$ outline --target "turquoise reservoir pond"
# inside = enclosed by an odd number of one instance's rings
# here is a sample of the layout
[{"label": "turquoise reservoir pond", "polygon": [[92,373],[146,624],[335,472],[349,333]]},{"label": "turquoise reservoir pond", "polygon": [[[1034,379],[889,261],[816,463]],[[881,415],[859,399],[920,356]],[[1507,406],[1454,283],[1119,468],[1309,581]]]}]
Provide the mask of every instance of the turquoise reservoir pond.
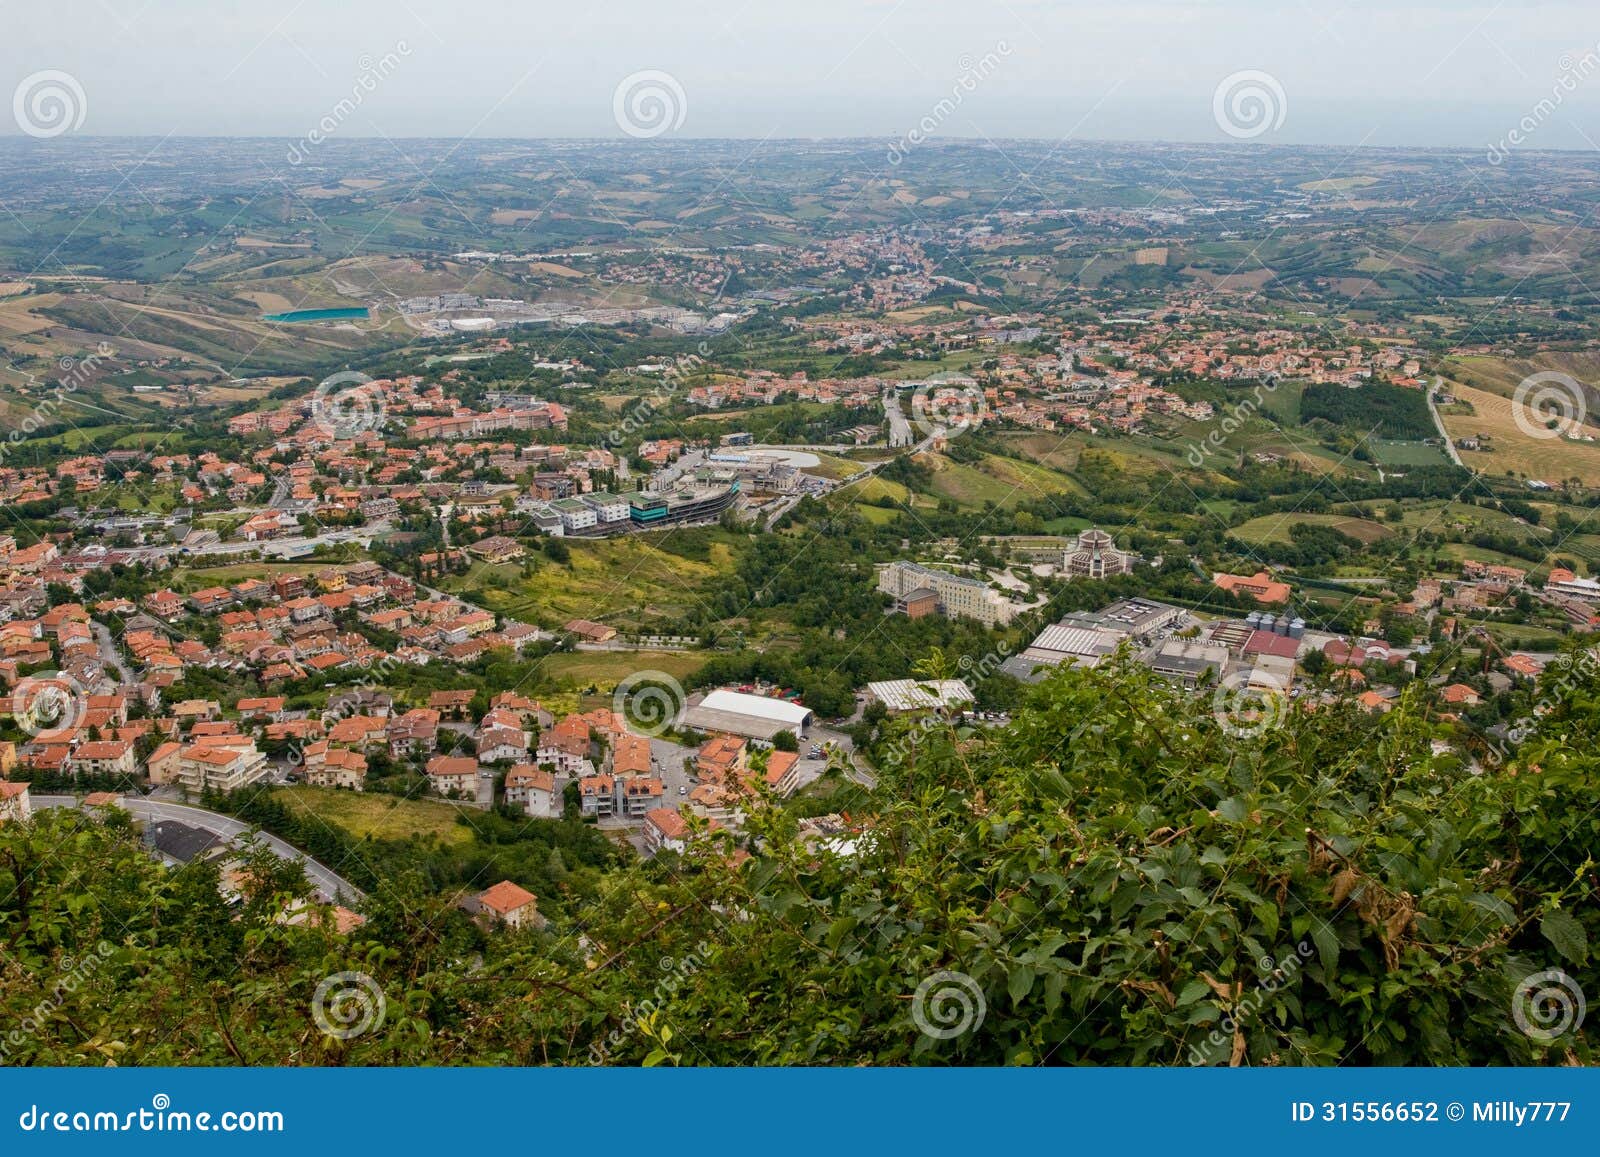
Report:
[{"label": "turquoise reservoir pond", "polygon": [[337,320],[366,319],[371,311],[365,307],[296,310],[279,313],[264,315],[263,320],[271,322],[294,323]]}]

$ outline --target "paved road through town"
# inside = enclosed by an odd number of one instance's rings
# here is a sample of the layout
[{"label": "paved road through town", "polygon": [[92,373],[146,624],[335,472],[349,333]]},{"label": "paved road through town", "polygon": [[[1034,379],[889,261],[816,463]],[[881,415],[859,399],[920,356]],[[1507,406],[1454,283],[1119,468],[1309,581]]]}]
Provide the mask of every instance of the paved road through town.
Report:
[{"label": "paved road through town", "polygon": [[[208,810],[171,802],[137,797],[121,797],[120,804],[135,818],[147,822],[176,821],[208,831],[229,842],[240,842],[254,830],[248,824]],[[257,837],[282,858],[301,863],[307,876],[321,899],[331,902],[341,897],[351,901],[362,899],[365,895],[347,880],[286,842],[266,832],[256,832]],[[71,796],[45,795],[32,798],[35,807],[77,807],[77,801]]]}]

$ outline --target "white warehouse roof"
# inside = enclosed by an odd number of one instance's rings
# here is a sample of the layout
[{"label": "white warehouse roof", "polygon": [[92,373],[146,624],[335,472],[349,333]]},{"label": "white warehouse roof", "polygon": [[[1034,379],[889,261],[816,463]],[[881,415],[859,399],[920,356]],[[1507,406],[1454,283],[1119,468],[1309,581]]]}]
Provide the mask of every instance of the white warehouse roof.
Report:
[{"label": "white warehouse roof", "polygon": [[867,689],[870,695],[892,712],[900,712],[927,709],[941,709],[972,702],[975,697],[963,680],[922,680],[902,679],[869,683]]},{"label": "white warehouse roof", "polygon": [[813,712],[803,706],[783,699],[744,693],[724,689],[712,691],[705,696],[700,706],[707,709],[745,714],[793,725],[801,725],[810,721]]},{"label": "white warehouse roof", "polygon": [[813,720],[813,714],[808,708],[785,700],[727,690],[716,690],[707,694],[699,704],[691,707],[684,714],[683,721],[685,725],[704,731],[722,731],[762,740],[769,740],[780,731],[790,730],[800,737]]}]

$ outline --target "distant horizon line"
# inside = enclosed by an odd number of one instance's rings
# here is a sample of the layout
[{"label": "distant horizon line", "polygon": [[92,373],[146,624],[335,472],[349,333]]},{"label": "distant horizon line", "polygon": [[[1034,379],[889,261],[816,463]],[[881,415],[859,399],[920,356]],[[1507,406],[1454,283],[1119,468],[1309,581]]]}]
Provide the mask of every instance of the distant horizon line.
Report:
[{"label": "distant horizon line", "polygon": [[[809,136],[676,136],[642,140],[621,136],[594,136],[458,137],[446,135],[372,135],[352,133],[324,139],[318,145],[318,150],[342,144],[418,142],[422,143],[533,144],[550,143],[632,147],[637,150],[701,144],[893,144],[897,139],[893,134]],[[1053,145],[1197,147],[1242,152],[1299,151],[1334,149],[1356,152],[1416,152],[1477,154],[1486,145],[1380,144],[1329,142],[1270,142],[1258,140],[1190,140],[1174,138],[1061,138],[1024,136],[954,137],[929,139],[918,145],[918,150],[954,147],[991,148],[1002,143],[1046,144]],[[167,133],[76,133],[44,140],[19,132],[0,134],[0,142],[25,142],[44,149],[69,147],[75,142],[146,141],[296,142],[300,136],[248,133],[231,134],[171,132]],[[1511,155],[1579,155],[1596,151],[1592,146],[1550,147],[1519,146]]]}]

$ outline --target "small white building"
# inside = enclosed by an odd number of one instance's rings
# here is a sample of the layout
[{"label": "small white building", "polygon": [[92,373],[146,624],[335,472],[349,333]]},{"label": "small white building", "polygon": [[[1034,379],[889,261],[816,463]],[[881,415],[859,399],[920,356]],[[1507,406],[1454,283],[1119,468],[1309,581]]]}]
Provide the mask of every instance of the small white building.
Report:
[{"label": "small white building", "polygon": [[565,533],[572,533],[596,526],[598,521],[598,512],[578,498],[558,499],[550,504],[552,508],[559,516]]},{"label": "small white building", "polygon": [[595,511],[601,524],[611,524],[628,521],[630,514],[629,501],[614,494],[603,492],[596,492],[579,497],[580,501]]},{"label": "small white building", "polygon": [[13,821],[20,822],[30,819],[32,814],[31,797],[28,783],[20,782],[0,781],[0,823]]}]

